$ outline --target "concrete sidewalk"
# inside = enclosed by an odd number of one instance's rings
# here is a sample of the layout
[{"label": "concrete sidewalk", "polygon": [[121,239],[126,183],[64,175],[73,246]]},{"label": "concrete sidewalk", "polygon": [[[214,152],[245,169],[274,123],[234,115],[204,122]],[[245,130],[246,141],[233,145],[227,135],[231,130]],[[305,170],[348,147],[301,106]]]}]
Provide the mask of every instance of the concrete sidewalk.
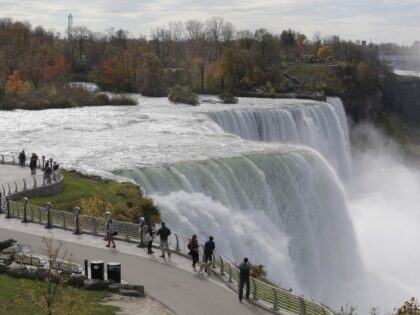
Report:
[{"label": "concrete sidewalk", "polygon": [[[8,183],[12,184],[14,181],[23,179],[31,177],[30,171],[30,167],[20,167],[16,165],[6,165],[0,164],[0,185],[6,184]],[[43,174],[41,170],[37,169],[37,175]]]},{"label": "concrete sidewalk", "polygon": [[119,262],[122,266],[122,279],[128,282],[141,284],[145,286],[146,293],[180,315],[199,315],[230,314],[234,315],[261,314],[269,313],[253,305],[246,303],[239,304],[236,294],[230,290],[227,286],[215,277],[198,276],[192,269],[190,260],[178,255],[173,254],[169,260],[165,260],[159,257],[161,253],[157,248],[152,256],[147,255],[145,249],[137,248],[136,245],[123,242],[116,242],[117,248],[113,249],[106,248],[102,238],[84,234],[75,236],[71,232],[57,229],[46,229],[41,225],[32,223],[24,224],[17,219],[5,219],[1,214],[0,221],[0,240],[11,238],[15,239],[24,244],[29,244],[35,252],[42,253],[43,249],[42,237],[54,237],[54,239],[63,241],[64,250],[73,255],[75,262],[82,264],[84,259],[93,260],[101,260],[105,262]]}]

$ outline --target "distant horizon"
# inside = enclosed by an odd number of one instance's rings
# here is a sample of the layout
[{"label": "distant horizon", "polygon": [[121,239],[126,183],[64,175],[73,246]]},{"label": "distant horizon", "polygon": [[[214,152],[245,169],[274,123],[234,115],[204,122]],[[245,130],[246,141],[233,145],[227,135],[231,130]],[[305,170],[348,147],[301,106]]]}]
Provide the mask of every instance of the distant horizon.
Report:
[{"label": "distant horizon", "polygon": [[420,28],[420,1],[407,0],[402,3],[396,0],[355,0],[350,3],[344,0],[307,0],[303,1],[287,0],[266,0],[262,5],[249,0],[230,0],[226,1],[216,0],[182,0],[175,3],[168,0],[145,0],[140,3],[133,0],[121,0],[117,2],[112,0],[91,1],[71,0],[59,3],[49,0],[0,0],[0,17],[22,22],[28,22],[34,27],[40,26],[45,29],[64,34],[67,27],[67,18],[69,14],[73,15],[74,26],[86,26],[90,31],[104,33],[111,28],[127,30],[132,37],[144,36],[149,39],[152,28],[167,26],[169,22],[178,21],[184,22],[191,19],[206,20],[214,16],[220,16],[234,25],[237,30],[248,29],[252,31],[263,27],[273,33],[279,33],[283,30],[291,29],[304,34],[310,39],[318,32],[324,37],[336,35],[345,40],[372,42],[376,44],[389,43],[406,46],[410,46],[420,39],[418,32]]}]

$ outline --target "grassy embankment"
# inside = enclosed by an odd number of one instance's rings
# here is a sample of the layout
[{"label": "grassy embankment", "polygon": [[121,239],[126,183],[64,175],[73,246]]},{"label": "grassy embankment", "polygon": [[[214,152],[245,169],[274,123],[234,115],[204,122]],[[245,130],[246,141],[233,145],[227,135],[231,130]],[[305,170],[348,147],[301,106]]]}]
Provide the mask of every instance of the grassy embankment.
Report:
[{"label": "grassy embankment", "polygon": [[[38,290],[38,285],[32,280],[16,279],[4,274],[0,276],[0,314],[15,315],[21,315],[25,314],[38,315],[45,314],[36,307],[29,297],[40,297]],[[64,309],[69,307],[68,303],[72,303],[71,307],[73,314],[86,315],[115,315],[118,309],[113,306],[105,306],[98,303],[110,293],[103,291],[86,291],[70,287],[60,287],[58,294],[57,305],[57,309]],[[77,301],[71,301],[68,297],[77,297]]]},{"label": "grassy embankment", "polygon": [[79,87],[73,87],[66,85],[62,86],[54,86],[44,87],[37,89],[32,89],[21,95],[3,96],[0,99],[0,110],[12,110],[16,109],[35,110],[39,110],[53,108],[71,108],[85,106],[123,105],[137,105],[137,100],[131,96],[123,95],[117,95],[111,96],[108,94],[103,93],[91,92]]},{"label": "grassy embankment", "polygon": [[110,180],[103,180],[97,177],[85,176],[73,171],[64,171],[64,190],[57,194],[45,197],[31,199],[30,203],[35,205],[44,206],[47,201],[51,202],[54,209],[69,211],[73,211],[74,207],[80,207],[82,214],[97,216],[101,217],[105,211],[110,211],[113,215],[113,219],[130,222],[138,222],[139,216],[144,216],[146,221],[159,222],[160,218],[159,210],[153,203],[152,199],[144,195],[139,187],[131,183],[121,183]]}]

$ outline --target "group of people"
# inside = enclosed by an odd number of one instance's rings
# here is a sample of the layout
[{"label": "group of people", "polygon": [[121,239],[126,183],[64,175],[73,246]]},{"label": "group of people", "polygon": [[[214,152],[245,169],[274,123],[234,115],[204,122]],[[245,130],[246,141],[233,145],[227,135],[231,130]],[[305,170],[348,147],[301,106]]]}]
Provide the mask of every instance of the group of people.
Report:
[{"label": "group of people", "polygon": [[[161,227],[156,231],[151,223],[146,224],[141,220],[139,233],[142,235],[142,242],[137,246],[142,248],[144,244],[147,244],[147,253],[152,254],[154,253],[152,249],[154,235],[158,235],[160,239],[160,246],[162,254],[160,258],[166,258],[165,252],[169,258],[171,256],[171,252],[168,241],[171,231],[164,222],[161,223]],[[250,291],[250,277],[251,265],[249,262],[248,258],[244,258],[243,262],[239,266],[239,301],[242,303],[244,286],[246,289],[245,297],[249,301]],[[203,252],[203,262],[206,268],[205,272],[212,261],[215,249],[215,244],[213,236],[210,236],[204,245]],[[199,261],[199,244],[197,239],[197,235],[193,234],[187,246],[189,250],[189,254],[192,259],[192,266],[195,272],[196,270],[196,265]],[[118,234],[111,219],[108,219],[106,228],[108,244],[105,247],[110,247],[111,242],[114,249],[115,247],[114,236]]]},{"label": "group of people", "polygon": [[[59,175],[59,164],[54,161],[54,163],[51,158],[50,160],[46,160],[45,166],[44,164],[43,167],[43,184],[47,183],[51,183],[52,180],[55,181],[58,179]],[[29,167],[31,171],[31,175],[35,175],[36,173],[37,165],[38,161],[38,157],[36,153],[32,153],[29,163]],[[19,162],[19,166],[24,167],[27,159],[26,156],[24,149],[19,154],[18,158]],[[44,162],[45,161],[45,157],[43,156],[42,158]]]}]

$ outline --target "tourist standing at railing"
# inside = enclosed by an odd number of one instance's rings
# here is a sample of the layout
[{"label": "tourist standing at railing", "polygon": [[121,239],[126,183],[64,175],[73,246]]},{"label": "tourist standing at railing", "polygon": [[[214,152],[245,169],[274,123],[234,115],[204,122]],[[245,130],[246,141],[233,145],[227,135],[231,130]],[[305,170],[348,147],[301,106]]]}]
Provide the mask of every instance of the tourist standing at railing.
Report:
[{"label": "tourist standing at railing", "polygon": [[213,255],[215,248],[215,243],[213,240],[213,236],[210,236],[208,241],[205,243],[204,248],[204,259],[205,263],[207,263],[212,260]]},{"label": "tourist standing at railing", "polygon": [[165,258],[164,250],[166,249],[169,258],[171,255],[171,254],[168,243],[168,238],[171,233],[170,229],[166,227],[165,223],[163,221],[161,224],[161,228],[157,231],[156,235],[159,235],[160,237],[160,245],[162,253],[163,254],[159,257]]},{"label": "tourist standing at railing", "polygon": [[59,177],[59,164],[57,164],[54,160],[53,165],[52,171],[53,173],[53,181],[57,181]]},{"label": "tourist standing at railing", "polygon": [[19,154],[18,158],[19,160],[19,164],[22,168],[23,167],[25,166],[26,158],[25,152],[23,149]]},{"label": "tourist standing at railing", "polygon": [[107,235],[108,243],[106,246],[106,247],[110,247],[111,242],[113,246],[111,247],[115,248],[116,246],[114,240],[114,235],[116,235],[116,233],[114,225],[112,219],[110,219],[107,224]]},{"label": "tourist standing at railing", "polygon": [[31,170],[31,174],[33,175],[36,174],[36,169],[38,157],[37,156],[35,153],[32,153],[32,157],[31,155],[29,166]]},{"label": "tourist standing at railing", "polygon": [[51,179],[52,169],[48,161],[45,166],[43,180],[43,185],[45,185],[46,181],[49,185],[51,183]]},{"label": "tourist standing at railing", "polygon": [[199,246],[196,235],[193,235],[188,245],[189,253],[189,254],[192,258],[193,263],[192,264],[193,269],[196,270],[196,264],[199,260],[199,256],[198,249],[199,251]]},{"label": "tourist standing at railing", "polygon": [[153,227],[151,223],[149,223],[147,227],[146,236],[147,234],[149,238],[147,246],[148,252],[148,254],[153,254],[154,252],[152,250],[153,237],[154,231]]},{"label": "tourist standing at railing", "polygon": [[239,301],[242,302],[244,285],[246,285],[246,299],[249,300],[250,290],[250,272],[251,266],[248,260],[248,258],[244,258],[244,260],[239,267],[240,272],[239,279]]}]

